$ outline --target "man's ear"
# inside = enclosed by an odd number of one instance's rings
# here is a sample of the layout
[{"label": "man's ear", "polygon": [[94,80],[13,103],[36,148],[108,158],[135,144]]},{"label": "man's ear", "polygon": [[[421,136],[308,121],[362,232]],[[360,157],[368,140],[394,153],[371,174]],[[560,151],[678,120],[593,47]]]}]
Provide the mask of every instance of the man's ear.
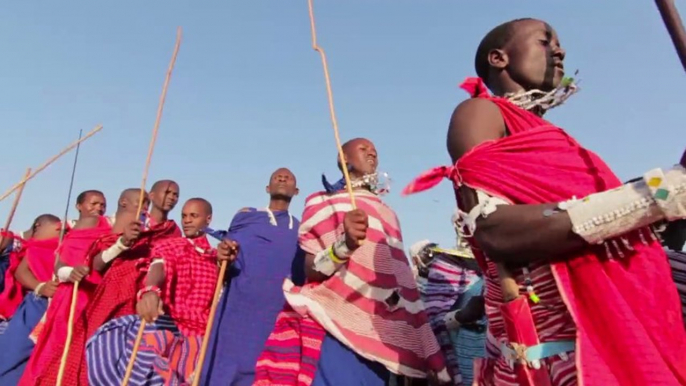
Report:
[{"label": "man's ear", "polygon": [[268,194],[270,194],[270,188],[268,184],[265,188],[265,192]]},{"label": "man's ear", "polygon": [[298,188],[296,188],[294,194],[294,196],[297,196],[299,193],[300,192]]},{"label": "man's ear", "polygon": [[504,69],[509,63],[509,58],[505,51],[501,49],[494,49],[489,52],[487,57],[488,59],[489,66],[496,68],[500,70]]}]

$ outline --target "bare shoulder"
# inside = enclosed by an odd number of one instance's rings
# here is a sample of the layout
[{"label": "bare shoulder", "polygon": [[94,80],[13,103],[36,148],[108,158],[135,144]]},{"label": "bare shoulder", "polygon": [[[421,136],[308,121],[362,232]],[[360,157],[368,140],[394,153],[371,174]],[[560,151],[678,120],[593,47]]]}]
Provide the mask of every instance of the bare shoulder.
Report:
[{"label": "bare shoulder", "polygon": [[484,142],[501,138],[505,132],[505,125],[499,108],[496,104],[489,100],[480,98],[471,98],[460,103],[455,109],[451,117],[448,133],[447,144],[448,150],[454,162],[474,147]]}]

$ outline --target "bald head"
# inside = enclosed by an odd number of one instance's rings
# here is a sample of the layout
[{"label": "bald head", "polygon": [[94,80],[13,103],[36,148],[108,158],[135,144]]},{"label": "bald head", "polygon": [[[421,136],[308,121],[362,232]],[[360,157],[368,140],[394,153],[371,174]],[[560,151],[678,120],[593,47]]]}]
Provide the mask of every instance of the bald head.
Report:
[{"label": "bald head", "polygon": [[180,193],[179,185],[174,180],[159,180],[153,184],[150,192],[149,197],[154,209],[158,210],[163,213],[168,213],[175,207],[178,202]]},{"label": "bald head", "polygon": [[212,218],[212,205],[206,199],[200,198],[192,198],[187,200],[182,209],[182,228],[186,237],[191,238],[202,236],[206,228],[210,225]]},{"label": "bald head", "polygon": [[[137,211],[140,198],[142,190],[138,188],[130,188],[123,190],[119,197],[118,203],[117,212]],[[147,209],[149,204],[148,196],[147,192],[143,192],[143,209]]]},{"label": "bald head", "polygon": [[266,192],[269,194],[271,199],[277,199],[289,202],[293,197],[299,193],[299,192],[295,175],[287,168],[282,167],[273,172],[270,178],[269,184],[266,188]]},{"label": "bald head", "polygon": [[[354,177],[360,177],[366,174],[370,174],[375,172],[378,165],[377,151],[373,143],[369,140],[365,138],[356,138],[345,142],[342,146],[343,153],[344,153],[349,170]],[[338,163],[339,169],[342,170],[340,160],[339,158]]]},{"label": "bald head", "polygon": [[213,209],[211,203],[207,200],[203,198],[196,197],[194,198],[188,199],[184,205],[184,207],[192,203],[198,205],[203,213],[208,215],[212,215],[213,211]]}]

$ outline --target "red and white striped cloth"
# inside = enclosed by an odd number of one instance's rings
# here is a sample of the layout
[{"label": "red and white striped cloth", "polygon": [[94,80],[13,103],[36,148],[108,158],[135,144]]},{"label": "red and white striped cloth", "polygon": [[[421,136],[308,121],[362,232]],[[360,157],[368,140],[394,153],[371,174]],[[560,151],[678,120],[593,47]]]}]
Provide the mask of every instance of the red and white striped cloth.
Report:
[{"label": "red and white striped cloth", "polygon": [[[477,377],[475,370],[475,378],[478,378],[478,385],[519,386],[515,373],[501,354],[501,345],[507,342],[507,335],[500,310],[500,306],[503,302],[502,292],[496,266],[491,260],[486,260],[488,269],[484,274],[486,287],[485,302],[485,307],[488,320],[488,329],[486,341],[487,358],[483,364]],[[530,302],[531,311],[539,338],[541,342],[560,341],[565,340],[574,341],[576,337],[576,327],[571,316],[564,303],[549,265],[539,263],[530,265],[529,277],[532,281],[535,292],[541,300],[537,303]],[[555,356],[542,360],[550,372],[552,386],[568,386],[577,385],[577,373],[575,359],[575,353],[571,352],[564,359],[559,356]],[[520,295],[528,296],[524,285],[525,277],[521,269],[514,272],[517,281],[520,285]]]},{"label": "red and white striped cloth", "polygon": [[[366,240],[352,255],[350,261],[324,282],[297,287],[288,278],[284,284],[285,297],[290,306],[299,313],[313,318],[331,335],[366,359],[381,363],[393,373],[413,377],[424,378],[430,370],[443,380],[450,379],[441,350],[431,328],[403,247],[400,226],[395,212],[373,194],[361,191],[355,193],[357,208],[367,212],[370,221]],[[322,192],[314,194],[307,199],[300,229],[300,245],[307,253],[316,254],[330,246],[342,236],[344,215],[352,209],[348,194],[344,192],[330,195]]]}]

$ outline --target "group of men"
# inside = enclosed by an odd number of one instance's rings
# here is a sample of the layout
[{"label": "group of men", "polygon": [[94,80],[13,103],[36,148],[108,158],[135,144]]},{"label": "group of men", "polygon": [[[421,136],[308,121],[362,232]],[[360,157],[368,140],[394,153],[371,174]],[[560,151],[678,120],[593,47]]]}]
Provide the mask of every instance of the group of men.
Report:
[{"label": "group of men", "polygon": [[[212,206],[206,199],[190,198],[182,205],[181,228],[168,216],[180,198],[179,184],[168,180],[157,181],[148,192],[129,188],[120,193],[114,218],[105,217],[107,201],[99,191],[86,191],[77,198],[78,216],[61,240],[60,230],[68,226],[52,215],[40,215],[25,234],[2,233],[2,249],[11,251],[1,295],[0,385],[79,385],[120,385],[132,363],[128,385],[273,385],[294,386],[385,385],[402,375],[408,384],[424,378],[435,384],[520,385],[686,385],[686,330],[667,258],[651,224],[686,219],[686,168],[653,169],[638,180],[623,185],[597,155],[581,147],[570,135],[541,118],[547,110],[563,103],[576,89],[572,81],[562,79],[564,54],[555,32],[546,22],[521,18],[496,27],[481,41],[474,60],[478,76],[462,85],[473,96],[455,108],[448,131],[448,147],[454,166],[434,168],[407,186],[405,193],[420,192],[449,177],[455,185],[458,210],[456,221],[479,265],[450,274],[455,264],[447,257],[424,256],[433,246],[426,242],[416,248],[415,275],[404,250],[399,222],[395,212],[382,201],[376,146],[366,139],[346,141],[338,168],[349,173],[353,202],[342,179],[307,197],[300,221],[287,210],[298,192],[295,175],[283,167],[273,173],[266,189],[270,199],[268,207],[240,209],[227,231],[210,229]],[[214,320],[209,319],[222,264],[228,264]],[[477,341],[484,353],[468,356],[459,350]],[[456,347],[446,343],[457,329],[473,332],[455,340]],[[472,292],[468,301],[451,304],[468,289]],[[198,361],[205,340],[209,343],[204,362]],[[216,237],[219,243],[214,249],[207,238]],[[431,285],[446,286],[446,296]],[[209,321],[213,327],[209,337],[204,335]]]}]

